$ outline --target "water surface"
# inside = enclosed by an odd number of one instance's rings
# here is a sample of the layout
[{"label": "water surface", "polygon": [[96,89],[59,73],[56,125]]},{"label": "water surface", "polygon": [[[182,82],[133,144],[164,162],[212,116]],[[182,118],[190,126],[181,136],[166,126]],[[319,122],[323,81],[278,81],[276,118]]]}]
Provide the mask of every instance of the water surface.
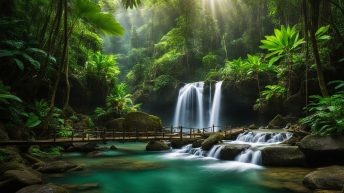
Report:
[{"label": "water surface", "polygon": [[[128,143],[124,144],[114,144],[120,149],[116,151],[106,151],[93,157],[88,155],[73,153],[64,155],[63,159],[71,161],[84,166],[86,169],[83,171],[70,173],[65,175],[50,175],[47,180],[59,184],[74,184],[99,183],[99,188],[82,192],[91,193],[178,193],[274,193],[278,192],[283,193],[292,193],[293,191],[287,189],[291,184],[298,187],[301,180],[294,176],[290,169],[285,170],[281,168],[277,170],[240,162],[222,161],[210,158],[201,158],[190,155],[176,154],[172,152],[145,152],[145,143]],[[295,171],[301,178],[306,171],[299,169]],[[290,175],[290,178],[283,177],[286,173]],[[280,172],[283,176],[278,176]],[[294,182],[290,182],[292,178]]]}]

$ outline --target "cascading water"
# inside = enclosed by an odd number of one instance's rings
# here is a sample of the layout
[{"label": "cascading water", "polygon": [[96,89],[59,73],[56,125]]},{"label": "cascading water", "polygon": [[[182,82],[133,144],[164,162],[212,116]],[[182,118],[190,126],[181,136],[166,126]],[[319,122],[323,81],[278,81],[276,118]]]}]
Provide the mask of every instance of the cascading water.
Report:
[{"label": "cascading water", "polygon": [[[220,81],[215,84],[215,89],[214,96],[211,109],[209,124],[207,125],[211,126],[213,125],[218,126],[220,123],[220,111],[222,90],[222,85],[223,81]],[[216,131],[218,130],[216,129],[215,129]]]},{"label": "cascading water", "polygon": [[179,90],[179,93],[176,107],[174,117],[174,123],[173,121],[174,126],[181,126],[196,127],[200,128],[203,127],[204,122],[203,115],[203,98],[204,82],[194,82],[196,83],[191,83],[187,84]]},{"label": "cascading water", "polygon": [[243,151],[240,155],[237,156],[235,160],[242,162],[251,163],[258,165],[261,165],[262,160],[261,157],[261,149],[268,145],[281,143],[287,140],[291,137],[292,137],[292,133],[286,132],[276,132],[278,133],[270,132],[247,132],[240,134],[237,138],[233,143],[248,144],[250,144],[252,147]]},{"label": "cascading water", "polygon": [[235,159],[235,161],[250,163],[258,165],[261,165],[262,160],[261,155],[261,149],[267,146],[274,144],[278,144],[284,142],[292,137],[292,133],[286,132],[246,132],[239,135],[236,140],[232,141],[226,141],[222,144],[214,145],[209,152],[204,151],[200,148],[192,148],[192,144],[184,146],[182,149],[175,151],[180,157],[180,153],[192,155],[192,158],[214,158],[218,159],[222,149],[225,145],[232,144],[249,144],[251,147],[241,152]]}]

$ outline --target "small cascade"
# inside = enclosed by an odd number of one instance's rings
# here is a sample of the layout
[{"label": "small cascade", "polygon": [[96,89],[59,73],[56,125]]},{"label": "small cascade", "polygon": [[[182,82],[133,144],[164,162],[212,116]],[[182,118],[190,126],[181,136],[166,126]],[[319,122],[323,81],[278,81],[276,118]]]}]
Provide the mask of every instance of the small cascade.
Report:
[{"label": "small cascade", "polygon": [[204,82],[194,82],[196,83],[191,83],[187,84],[179,90],[179,93],[176,107],[174,117],[174,123],[173,121],[174,126],[181,126],[196,127],[200,128],[202,127],[204,123],[203,116],[203,96]]},{"label": "small cascade", "polygon": [[248,149],[244,151],[238,156],[237,156],[235,160],[241,162],[250,163],[258,165],[261,165],[261,151],[259,150],[254,151],[253,149]]},{"label": "small cascade", "polygon": [[222,145],[214,145],[210,151],[209,152],[207,156],[208,157],[212,157],[218,159],[220,154],[221,150],[223,147]]},{"label": "small cascade", "polygon": [[222,89],[222,85],[223,81],[220,81],[215,84],[215,89],[214,96],[211,109],[210,118],[208,126],[212,126],[213,125],[218,126],[220,123],[220,113],[221,101]]},{"label": "small cascade", "polygon": [[190,145],[183,146],[180,150],[177,150],[177,153],[185,153],[190,154],[192,155],[201,157],[205,155],[204,154],[205,152],[200,148],[194,148],[193,149],[192,144],[188,144]]},{"label": "small cascade", "polygon": [[289,139],[292,135],[292,133],[286,132],[246,132],[240,134],[235,141],[236,142],[250,143],[257,144],[271,144],[280,143]]}]

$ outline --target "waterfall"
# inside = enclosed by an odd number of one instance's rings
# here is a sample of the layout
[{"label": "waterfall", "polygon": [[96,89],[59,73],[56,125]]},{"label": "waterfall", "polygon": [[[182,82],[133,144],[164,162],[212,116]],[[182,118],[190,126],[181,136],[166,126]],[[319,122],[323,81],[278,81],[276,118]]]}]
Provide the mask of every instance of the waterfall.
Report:
[{"label": "waterfall", "polygon": [[204,123],[203,116],[203,96],[204,82],[194,82],[196,83],[191,83],[187,84],[180,89],[179,92],[177,103],[174,116],[174,123],[173,121],[174,126],[182,126],[195,127],[202,128]]},{"label": "waterfall", "polygon": [[223,146],[221,145],[214,145],[210,151],[209,152],[207,156],[207,157],[211,157],[216,158],[218,159],[220,154],[220,152]]},{"label": "waterfall", "polygon": [[244,132],[246,133],[241,133],[233,143],[239,143],[250,144],[252,147],[242,152],[241,153],[241,154],[237,156],[235,160],[242,162],[248,163],[252,163],[258,165],[260,165],[262,161],[261,156],[261,148],[268,145],[281,143],[291,138],[292,137],[292,133],[286,132]]},{"label": "waterfall", "polygon": [[169,157],[177,157],[187,154],[193,159],[198,159],[203,158],[201,159],[214,158],[219,159],[222,148],[226,145],[231,144],[249,144],[251,147],[241,152],[235,159],[235,161],[254,164],[257,165],[261,165],[262,161],[261,154],[261,149],[267,146],[274,144],[278,144],[284,142],[292,137],[292,133],[286,132],[245,132],[238,135],[235,141],[223,141],[223,144],[214,145],[209,152],[204,151],[200,148],[193,148],[191,144],[185,146],[181,149],[174,152],[178,154],[173,154]]},{"label": "waterfall", "polygon": [[220,81],[215,84],[215,89],[214,96],[211,109],[209,124],[207,125],[211,126],[213,125],[218,126],[220,123],[220,113],[221,99],[221,95],[222,85],[223,81]]},{"label": "waterfall", "polygon": [[280,143],[287,140],[288,139],[292,136],[292,133],[286,132],[246,132],[240,134],[235,141],[238,142],[248,143],[257,144],[271,144]]}]

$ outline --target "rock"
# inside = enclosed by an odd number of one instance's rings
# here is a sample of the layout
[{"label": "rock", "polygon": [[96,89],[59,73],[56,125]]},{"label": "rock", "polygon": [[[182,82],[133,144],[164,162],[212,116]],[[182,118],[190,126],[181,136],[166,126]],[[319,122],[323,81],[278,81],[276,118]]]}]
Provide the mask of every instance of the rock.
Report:
[{"label": "rock", "polygon": [[77,129],[83,130],[84,129],[88,129],[94,126],[94,124],[92,120],[89,116],[81,114],[79,114],[78,117],[79,121],[75,123],[74,123],[73,127]]},{"label": "rock", "polygon": [[81,142],[79,143],[73,143],[73,146],[70,147],[66,150],[72,152],[74,151],[83,152],[91,152],[96,150],[97,146],[97,144],[96,143],[88,142]]},{"label": "rock", "polygon": [[221,133],[214,133],[212,134],[208,137],[208,138],[203,141],[201,146],[203,150],[208,151],[212,148],[212,146],[219,143],[224,137],[225,136]]},{"label": "rock", "polygon": [[23,187],[36,184],[40,184],[42,183],[42,179],[39,173],[31,169],[25,168],[26,169],[18,170],[7,170],[3,175],[3,179],[5,180],[0,183],[0,189],[5,190],[7,190],[7,192],[14,192],[18,190]]},{"label": "rock", "polygon": [[118,119],[114,119],[106,123],[106,128],[109,129],[115,129],[115,131],[121,131],[123,130],[123,126],[125,119],[123,118],[116,118]]},{"label": "rock", "polygon": [[245,133],[245,129],[243,128],[232,128],[231,130],[227,131],[226,130],[226,134],[224,138],[226,140],[235,140],[239,134],[243,133],[244,131]]},{"label": "rock", "polygon": [[305,154],[307,162],[310,165],[316,165],[337,164],[343,164],[344,162],[344,136],[336,136],[338,137],[326,136],[322,137],[320,136],[308,135],[301,140],[299,144],[301,151]]},{"label": "rock", "polygon": [[110,150],[117,150],[118,148],[116,146],[112,145],[110,146]]},{"label": "rock", "polygon": [[172,148],[179,149],[186,145],[193,143],[196,140],[192,139],[185,139],[185,138],[181,140],[179,139],[172,139],[170,145]]},{"label": "rock", "polygon": [[19,140],[27,140],[31,137],[30,136],[29,130],[21,126],[13,124],[8,124],[6,125],[5,126],[5,131],[7,132],[8,136],[10,139]]},{"label": "rock", "polygon": [[99,188],[99,184],[97,183],[88,183],[84,184],[65,184],[61,185],[63,188],[75,191],[86,191],[95,189]]},{"label": "rock", "polygon": [[224,160],[234,160],[236,156],[240,154],[243,151],[251,147],[250,145],[244,144],[228,144],[224,146],[220,149],[219,159]]},{"label": "rock", "polygon": [[162,141],[151,141],[147,144],[146,149],[148,151],[159,151],[168,150],[169,148],[169,146]]},{"label": "rock", "polygon": [[285,127],[288,122],[280,115],[279,114],[277,115],[269,122],[268,127],[272,129],[280,129]]},{"label": "rock", "polygon": [[201,147],[201,146],[204,141],[204,139],[199,139],[195,140],[192,144],[192,147],[195,148]]},{"label": "rock", "polygon": [[46,163],[38,168],[37,170],[43,173],[60,173],[74,171],[81,170],[82,168],[75,164],[69,162],[63,161],[53,161],[55,162],[50,162]]},{"label": "rock", "polygon": [[251,130],[255,130],[259,128],[254,124],[250,124],[252,125],[249,125],[249,127],[247,127]]},{"label": "rock", "polygon": [[123,125],[126,130],[132,131],[136,130],[136,129],[140,131],[151,130],[160,130],[163,128],[162,125],[160,118],[156,117],[157,116],[146,114],[148,113],[140,112],[129,112],[125,117],[125,121],[124,119]]},{"label": "rock", "polygon": [[344,181],[344,166],[329,166],[331,167],[326,167],[317,169],[317,170],[310,173],[305,176],[303,181],[304,185],[311,189],[316,189],[337,190],[341,190],[343,189]]},{"label": "rock", "polygon": [[52,184],[46,184],[42,185],[34,185],[28,186],[24,188],[23,188],[16,192],[17,193],[68,193],[68,191],[64,188],[63,187]]},{"label": "rock", "polygon": [[13,147],[2,147],[4,148],[0,148],[0,155],[2,156],[2,160],[1,158],[0,163],[5,162],[13,162],[24,163],[24,162],[23,158],[19,155],[19,153],[17,149]]},{"label": "rock", "polygon": [[267,166],[304,166],[305,164],[305,159],[304,155],[297,146],[268,146],[261,150],[262,154],[262,165]]}]

